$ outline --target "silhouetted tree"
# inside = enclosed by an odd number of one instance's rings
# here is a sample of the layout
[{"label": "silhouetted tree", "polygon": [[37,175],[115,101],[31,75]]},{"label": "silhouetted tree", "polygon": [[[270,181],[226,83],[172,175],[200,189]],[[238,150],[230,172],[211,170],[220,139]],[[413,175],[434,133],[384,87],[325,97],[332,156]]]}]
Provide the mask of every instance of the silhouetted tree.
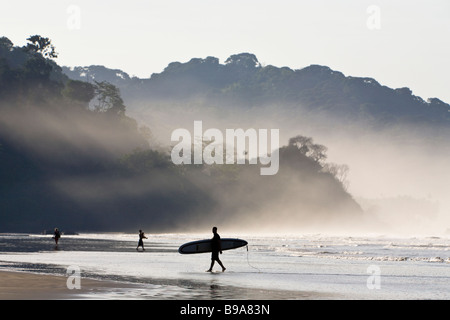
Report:
[{"label": "silhouetted tree", "polygon": [[326,163],[325,165],[324,163],[323,171],[329,173],[337,180],[341,183],[342,187],[346,190],[348,189],[349,183],[347,179],[349,168],[347,165],[343,164],[341,165],[333,163]]},{"label": "silhouetted tree", "polygon": [[243,53],[239,54],[231,55],[225,62],[226,64],[238,66],[245,68],[254,68],[259,67],[261,66],[258,60],[254,54],[246,53]]},{"label": "silhouetted tree", "polygon": [[313,143],[313,138],[299,135],[289,139],[289,146],[294,146],[298,148],[301,153],[315,161],[320,163],[326,159],[326,153],[327,149],[325,146]]},{"label": "silhouetted tree", "polygon": [[38,36],[40,35],[33,35],[26,39],[31,43],[27,43],[26,50],[30,52],[40,53],[43,57],[48,58],[57,58],[57,54],[55,50],[55,47],[51,44],[51,40],[49,38]]},{"label": "silhouetted tree", "polygon": [[48,80],[51,72],[52,70],[52,66],[45,61],[44,59],[36,57],[30,59],[25,63],[24,70],[24,75],[25,79],[34,80]]},{"label": "silhouetted tree", "polygon": [[95,81],[95,93],[97,97],[97,104],[94,105],[95,111],[100,112],[106,112],[111,114],[120,115],[124,115],[126,107],[125,107],[118,88],[110,83],[105,81],[99,82]]},{"label": "silhouetted tree", "polygon": [[13,48],[13,43],[6,37],[0,37],[0,52],[1,54],[1,50],[11,51]]},{"label": "silhouetted tree", "polygon": [[69,80],[66,85],[65,90],[64,88],[63,94],[70,99],[75,100],[87,105],[95,96],[96,92],[95,86],[89,83],[81,81],[75,80]]}]

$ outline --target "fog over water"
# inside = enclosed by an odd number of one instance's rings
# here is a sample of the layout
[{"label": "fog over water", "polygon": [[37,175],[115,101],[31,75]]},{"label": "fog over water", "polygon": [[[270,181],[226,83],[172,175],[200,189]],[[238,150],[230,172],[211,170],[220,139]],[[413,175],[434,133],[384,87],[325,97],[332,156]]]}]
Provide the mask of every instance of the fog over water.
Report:
[{"label": "fog over water", "polygon": [[[164,108],[154,103],[136,102],[132,101],[128,112],[140,122],[149,125],[152,129],[152,143],[162,148],[170,148],[170,131],[179,128],[185,128],[192,131],[194,120],[202,120],[204,129],[217,128],[224,130],[228,128],[280,128],[280,145],[285,145],[290,138],[299,134],[313,138],[314,142],[327,147],[327,162],[348,165],[348,171],[346,176],[347,190],[361,206],[364,211],[364,226],[379,232],[415,234],[439,234],[448,233],[450,229],[450,204],[448,194],[450,187],[450,171],[448,167],[450,156],[450,146],[444,137],[448,134],[448,129],[435,129],[431,127],[408,124],[388,125],[380,127],[364,120],[339,124],[340,120],[325,114],[302,112],[301,108],[294,110],[277,106],[246,108],[235,105],[229,108],[185,108],[173,107],[178,111],[176,115],[166,113]],[[339,225],[335,231],[344,231],[343,226]],[[283,207],[288,211],[292,209],[286,203]],[[354,229],[349,222],[349,229]],[[354,220],[355,226],[359,224]]]},{"label": "fog over water", "polygon": [[[315,65],[299,70],[261,65],[254,54],[246,53],[232,55],[222,65],[215,57],[193,58],[187,63],[172,62],[163,72],[148,79],[129,79],[120,89],[106,82],[69,80],[56,63],[37,51],[16,47],[6,38],[1,39],[5,67],[1,74],[10,91],[1,97],[0,132],[2,191],[3,225],[6,231],[33,231],[52,228],[57,225],[67,230],[98,231],[130,231],[140,227],[159,232],[209,230],[213,224],[249,231],[375,232],[444,233],[448,231],[448,191],[449,171],[446,165],[449,158],[447,104],[438,99],[424,100],[413,95],[408,88],[392,89],[382,86],[373,79],[348,77],[327,67]],[[213,147],[218,141],[196,141],[197,137],[213,132],[223,136],[240,130],[244,132],[279,132],[279,139],[265,146],[272,154],[253,163],[259,146],[248,145],[241,149],[228,150],[228,141],[222,145],[226,164],[198,162],[197,156],[207,151],[216,158],[223,150]],[[174,160],[173,132],[186,132],[194,146],[193,164],[177,165]],[[230,155],[239,159],[247,158],[250,163],[228,162]],[[195,133],[198,122],[202,124],[201,132]],[[261,174],[268,169],[274,169],[269,176]],[[36,36],[28,41],[45,40]],[[92,69],[103,72],[105,67]]]},{"label": "fog over water", "polygon": [[[182,127],[193,133],[194,120],[203,120],[203,129],[216,128],[223,132],[227,129],[280,129],[280,146],[286,146],[289,139],[299,134],[313,138],[314,142],[327,148],[327,162],[348,165],[348,171],[344,177],[346,189],[363,209],[363,213],[355,216],[354,208],[332,207],[333,195],[324,193],[324,186],[285,171],[277,174],[278,181],[261,188],[260,165],[247,165],[258,169],[246,176],[242,183],[226,188],[207,189],[205,180],[193,174],[188,175],[192,185],[209,194],[210,200],[199,206],[200,213],[191,212],[188,219],[194,221],[198,215],[199,222],[189,226],[184,224],[181,213],[172,212],[165,217],[160,216],[152,222],[171,221],[171,227],[186,229],[192,227],[209,228],[212,224],[235,225],[236,229],[263,231],[275,229],[289,231],[297,230],[339,232],[366,232],[421,234],[442,234],[449,231],[449,204],[448,195],[450,176],[448,167],[449,149],[445,142],[431,139],[412,127],[374,129],[360,125],[344,127],[335,125],[332,119],[314,115],[304,117],[298,110],[278,112],[278,108],[252,109],[240,113],[241,107],[226,113],[217,109],[168,112],[156,109],[140,110],[131,102],[128,114],[151,129],[150,147],[168,154],[175,143],[170,141],[171,131]],[[64,114],[37,109],[26,113],[11,111],[1,117],[2,130],[18,144],[28,149],[49,164],[55,163],[76,164],[80,159],[97,161],[122,156],[145,144],[131,135],[116,132],[107,121],[93,121],[85,114],[66,110]],[[121,219],[116,212],[112,217],[106,213],[112,211],[117,198],[132,199],[144,197],[148,194],[170,195],[178,191],[177,182],[163,171],[154,173],[151,178],[137,175],[112,177],[95,171],[78,174],[53,174],[48,184],[59,193],[75,202],[81,209],[101,206],[103,214],[92,219],[101,225],[101,219],[116,219],[120,225]],[[323,208],[317,208],[298,200],[298,194],[325,204]],[[89,219],[89,212],[79,219]],[[281,158],[280,169],[284,165]],[[216,164],[211,170],[218,169]]]}]

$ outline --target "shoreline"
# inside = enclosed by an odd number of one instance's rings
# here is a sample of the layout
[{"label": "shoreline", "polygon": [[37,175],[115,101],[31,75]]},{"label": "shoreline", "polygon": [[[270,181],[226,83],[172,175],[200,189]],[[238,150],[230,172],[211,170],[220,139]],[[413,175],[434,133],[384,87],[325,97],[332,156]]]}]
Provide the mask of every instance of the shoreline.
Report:
[{"label": "shoreline", "polygon": [[[211,298],[198,298],[186,296],[161,297],[144,294],[152,291],[151,284],[125,282],[106,280],[100,280],[81,277],[80,285],[80,289],[68,289],[67,284],[68,276],[36,273],[21,271],[0,270],[0,300],[112,300],[135,300],[139,299],[150,300],[201,300],[313,300],[342,299],[339,295],[307,291],[291,291],[236,287],[232,286],[228,287],[212,286],[205,288],[211,291]],[[223,296],[223,291],[228,292]]]},{"label": "shoreline", "polygon": [[[354,238],[348,237],[336,238],[313,235],[308,237],[286,238],[281,236],[270,238],[247,238],[250,243],[250,250],[241,249],[224,252],[223,260],[228,270],[222,274],[217,266],[214,273],[204,272],[210,264],[210,255],[180,255],[176,250],[180,245],[196,237],[183,234],[168,235],[152,238],[145,252],[136,252],[136,243],[129,240],[132,236],[95,234],[87,237],[66,237],[58,250],[53,250],[52,244],[47,238],[17,235],[0,236],[2,248],[0,255],[0,299],[79,300],[173,300],[183,301],[234,300],[313,300],[448,299],[449,261],[447,248],[450,244],[448,239],[429,238],[425,239],[409,238],[390,239],[375,237]],[[73,282],[74,278],[79,279],[81,288],[70,290],[67,285],[77,285],[78,281]]]},{"label": "shoreline", "polygon": [[0,270],[0,300],[57,300],[96,299],[103,293],[107,293],[114,289],[126,289],[137,288],[137,285],[103,280],[97,280],[86,278],[81,278],[80,289],[69,289],[67,285],[68,276],[44,274],[40,274],[23,271],[8,271]]}]

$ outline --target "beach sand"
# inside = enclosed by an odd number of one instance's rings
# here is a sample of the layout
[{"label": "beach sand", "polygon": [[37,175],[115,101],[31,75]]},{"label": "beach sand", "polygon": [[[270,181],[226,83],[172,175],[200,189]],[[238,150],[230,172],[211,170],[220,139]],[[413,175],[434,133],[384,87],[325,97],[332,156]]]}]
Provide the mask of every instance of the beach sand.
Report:
[{"label": "beach sand", "polygon": [[[68,289],[67,284],[68,277],[62,276],[10,271],[0,271],[0,300],[74,300],[97,299],[149,299],[153,300],[164,299],[168,296],[151,294],[152,289],[142,284],[119,282],[104,280],[95,280],[87,278],[81,278],[81,284],[80,289]],[[264,290],[252,288],[226,287],[210,286],[205,294],[200,300],[232,299],[255,300],[292,300],[329,299],[335,295],[326,294],[322,294],[315,292],[299,292],[276,290]],[[194,297],[182,295],[169,296],[169,300],[175,299],[190,300]]]},{"label": "beach sand", "polygon": [[[126,289],[128,284],[119,283],[108,281],[102,281],[82,278],[80,289],[69,289],[67,286],[68,277],[20,272],[0,271],[0,300],[35,300],[80,299],[86,299],[88,295],[95,294],[100,294],[103,292],[107,292],[120,286]],[[132,284],[128,286],[131,288]]]}]

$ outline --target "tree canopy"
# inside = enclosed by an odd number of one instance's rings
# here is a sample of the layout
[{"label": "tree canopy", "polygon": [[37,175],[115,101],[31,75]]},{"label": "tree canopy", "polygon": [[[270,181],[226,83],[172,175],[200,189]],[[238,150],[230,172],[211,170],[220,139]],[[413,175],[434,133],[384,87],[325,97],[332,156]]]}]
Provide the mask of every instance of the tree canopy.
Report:
[{"label": "tree canopy", "polygon": [[45,37],[42,37],[38,35],[33,35],[26,39],[30,42],[25,47],[27,51],[34,53],[39,53],[45,58],[57,58],[58,54],[56,53],[55,48],[52,44],[50,39]]},{"label": "tree canopy", "polygon": [[[292,226],[306,217],[322,220],[326,217],[337,217],[343,212],[359,215],[361,210],[326,164],[326,147],[314,143],[311,137],[297,136],[291,139],[288,145],[280,148],[280,169],[278,174],[268,177],[260,175],[259,168],[253,165],[234,165],[212,166],[206,164],[176,166],[170,161],[169,152],[162,148],[151,148],[146,138],[151,136],[150,128],[139,128],[136,120],[127,116],[125,104],[118,87],[109,82],[100,79],[91,83],[77,79],[69,79],[52,59],[56,57],[55,49],[48,38],[33,35],[25,47],[15,47],[6,37],[0,38],[0,211],[1,232],[39,231],[55,225],[78,231],[127,231],[136,229],[136,223],[154,231],[175,231],[179,226],[176,221],[193,221],[192,225],[182,227],[202,228],[219,219],[230,226],[245,217],[250,221],[275,220],[282,226]],[[235,68],[242,69],[242,76],[250,80],[250,75],[263,69],[252,54],[235,55],[223,66],[214,58],[194,60],[187,64],[172,64],[161,80],[164,86],[177,86],[194,76],[213,86],[228,86]],[[241,82],[241,89],[255,84]],[[219,78],[212,70],[220,72]]]}]

